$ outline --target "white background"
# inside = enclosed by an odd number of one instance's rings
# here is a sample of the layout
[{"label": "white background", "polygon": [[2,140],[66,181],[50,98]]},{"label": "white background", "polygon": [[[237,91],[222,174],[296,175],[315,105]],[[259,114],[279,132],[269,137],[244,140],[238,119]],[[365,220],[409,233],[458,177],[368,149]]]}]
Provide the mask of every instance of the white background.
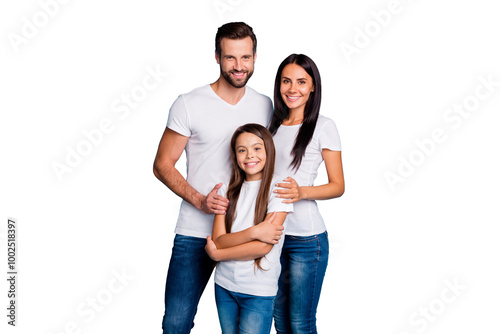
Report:
[{"label": "white background", "polygon": [[[180,200],[153,176],[152,163],[173,101],[180,94],[216,80],[220,71],[214,59],[214,37],[218,27],[228,21],[245,21],[253,27],[258,39],[258,56],[250,87],[272,97],[274,75],[280,62],[291,53],[305,53],[315,60],[323,78],[322,114],[335,119],[342,139],[346,190],[344,197],[320,203],[330,234],[331,255],[318,312],[318,326],[321,333],[378,333],[382,334],[447,333],[499,333],[500,289],[498,226],[499,150],[500,56],[498,12],[489,0],[461,1],[400,0],[324,1],[199,0],[187,1],[69,1],[5,1],[0,5],[1,51],[0,74],[1,216],[0,242],[3,276],[7,275],[6,236],[7,218],[15,218],[18,224],[18,246],[17,327],[7,326],[7,280],[0,280],[2,333],[109,333],[161,333],[164,285]],[[69,150],[85,146],[85,133],[97,128],[107,118],[113,127],[87,150],[87,155],[58,180],[53,163],[65,164]],[[148,68],[168,73],[127,115],[114,112],[124,94],[138,93]],[[211,282],[201,301],[193,333],[219,333]],[[472,111],[463,119],[447,110],[468,103]],[[433,131],[441,131],[441,143],[428,144]],[[385,176],[403,174],[391,188]],[[358,49],[349,56],[341,50],[347,44]],[[479,77],[495,82],[488,92]],[[427,143],[425,154],[415,142]],[[370,36],[360,35],[366,28]]]}]

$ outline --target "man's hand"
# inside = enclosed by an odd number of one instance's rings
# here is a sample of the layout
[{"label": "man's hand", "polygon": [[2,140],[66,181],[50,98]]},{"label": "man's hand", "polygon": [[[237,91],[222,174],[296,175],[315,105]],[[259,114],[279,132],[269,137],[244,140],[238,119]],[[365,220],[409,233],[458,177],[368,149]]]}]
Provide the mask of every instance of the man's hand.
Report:
[{"label": "man's hand", "polygon": [[216,185],[208,195],[204,197],[201,203],[201,209],[204,213],[211,214],[225,214],[228,206],[229,201],[224,197],[217,194],[218,190],[222,187],[222,182]]},{"label": "man's hand", "polygon": [[214,242],[211,237],[212,236],[207,236],[207,243],[205,247],[205,249],[210,258],[215,261],[218,261],[217,256],[217,255],[218,250]]},{"label": "man's hand", "polygon": [[272,244],[277,244],[281,238],[284,229],[285,228],[281,225],[272,224],[276,216],[276,211],[262,222],[252,228],[254,228],[253,234],[254,232],[254,238],[265,243]]},{"label": "man's hand", "polygon": [[284,198],[283,203],[293,203],[303,199],[303,194],[301,193],[301,189],[295,180],[290,177],[288,177],[283,180],[287,183],[277,183],[276,186],[283,189],[275,189],[273,193],[277,193],[276,197],[280,198]]}]

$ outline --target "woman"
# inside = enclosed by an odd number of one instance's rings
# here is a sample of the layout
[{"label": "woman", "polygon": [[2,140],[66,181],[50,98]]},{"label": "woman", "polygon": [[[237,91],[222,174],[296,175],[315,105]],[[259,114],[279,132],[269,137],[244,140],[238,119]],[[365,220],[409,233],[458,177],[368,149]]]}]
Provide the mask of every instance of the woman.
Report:
[{"label": "woman", "polygon": [[[274,114],[269,128],[274,137],[276,149],[276,175],[289,175],[279,186],[286,189],[274,190],[286,203],[294,203],[294,212],[289,214],[286,219],[285,239],[281,257],[281,273],[274,311],[274,318],[277,333],[316,333],[316,312],[329,255],[328,237],[326,227],[317,207],[316,200],[325,200],[341,196],[344,191],[344,182],[341,155],[341,146],[335,123],[329,118],[319,115],[321,99],[321,81],[319,72],[315,64],[309,57],[299,54],[292,54],[283,61],[279,67],[275,80],[274,101]],[[328,183],[316,186],[312,185],[323,160],[328,174]]]}]

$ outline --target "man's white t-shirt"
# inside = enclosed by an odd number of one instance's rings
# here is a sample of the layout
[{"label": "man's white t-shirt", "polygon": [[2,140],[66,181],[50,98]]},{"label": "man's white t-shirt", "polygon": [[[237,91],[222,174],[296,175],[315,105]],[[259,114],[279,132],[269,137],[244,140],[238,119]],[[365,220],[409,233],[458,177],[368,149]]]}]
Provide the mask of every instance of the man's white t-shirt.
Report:
[{"label": "man's white t-shirt", "polygon": [[[258,93],[246,85],[244,95],[236,105],[231,105],[220,98],[208,84],[194,90],[189,93],[180,95],[173,104],[170,110],[167,127],[176,132],[189,138],[185,149],[187,160],[187,181],[194,189],[206,196],[218,182],[228,183],[231,169],[230,156],[230,140],[234,132],[238,127],[247,123],[257,123],[267,127],[272,113],[272,101],[266,96]],[[175,233],[188,236],[203,238],[211,234],[214,215],[203,213],[187,202],[183,200],[180,210]]]},{"label": "man's white t-shirt", "polygon": [[[278,244],[273,245],[272,250],[261,260],[260,265],[264,270],[259,269],[255,264],[255,260],[247,261],[222,261],[217,264],[214,279],[215,283],[228,290],[234,292],[260,296],[275,296],[278,289],[278,280],[281,270],[280,260],[281,250],[283,246],[284,237],[283,236]],[[260,186],[261,180],[257,181],[244,181],[236,207],[236,216],[232,225],[231,232],[238,232],[246,229],[254,225],[255,210],[256,200]],[[293,212],[293,204],[282,203],[282,199],[276,197],[271,188],[271,192],[267,212]],[[273,183],[278,182],[276,178]]]},{"label": "man's white t-shirt", "polygon": [[[341,144],[339,135],[334,121],[324,116],[320,115],[318,119],[312,139],[307,147],[300,166],[298,170],[292,170],[290,164],[293,159],[291,153],[297,135],[301,125],[285,126],[281,125],[273,137],[276,149],[276,155],[275,174],[286,177],[289,176],[295,179],[299,186],[313,186],[318,173],[318,169],[323,160],[322,155],[322,149],[328,149],[334,151],[341,151]],[[287,215],[286,221],[287,225],[286,235],[308,236],[322,233],[327,229],[319,212],[316,201],[310,200],[301,200],[294,203],[294,212]]]}]

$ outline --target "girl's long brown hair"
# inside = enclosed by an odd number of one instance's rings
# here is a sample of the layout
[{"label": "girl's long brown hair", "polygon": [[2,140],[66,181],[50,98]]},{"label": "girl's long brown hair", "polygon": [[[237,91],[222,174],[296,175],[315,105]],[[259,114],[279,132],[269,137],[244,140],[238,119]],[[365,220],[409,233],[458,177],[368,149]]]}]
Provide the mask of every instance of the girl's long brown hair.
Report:
[{"label": "girl's long brown hair", "polygon": [[[251,133],[263,140],[266,153],[266,162],[262,172],[262,178],[256,201],[254,220],[254,225],[261,223],[266,217],[269,200],[270,188],[274,172],[275,158],[275,147],[271,133],[264,127],[258,124],[250,123],[238,128],[234,133],[231,139],[231,148],[230,153],[232,164],[232,173],[226,196],[229,201],[228,208],[226,212],[225,222],[226,232],[230,234],[233,221],[236,217],[236,207],[242,185],[245,180],[246,176],[244,172],[237,164],[235,146],[237,138],[243,133]],[[256,266],[262,269],[260,265],[262,257],[255,260]]]}]

